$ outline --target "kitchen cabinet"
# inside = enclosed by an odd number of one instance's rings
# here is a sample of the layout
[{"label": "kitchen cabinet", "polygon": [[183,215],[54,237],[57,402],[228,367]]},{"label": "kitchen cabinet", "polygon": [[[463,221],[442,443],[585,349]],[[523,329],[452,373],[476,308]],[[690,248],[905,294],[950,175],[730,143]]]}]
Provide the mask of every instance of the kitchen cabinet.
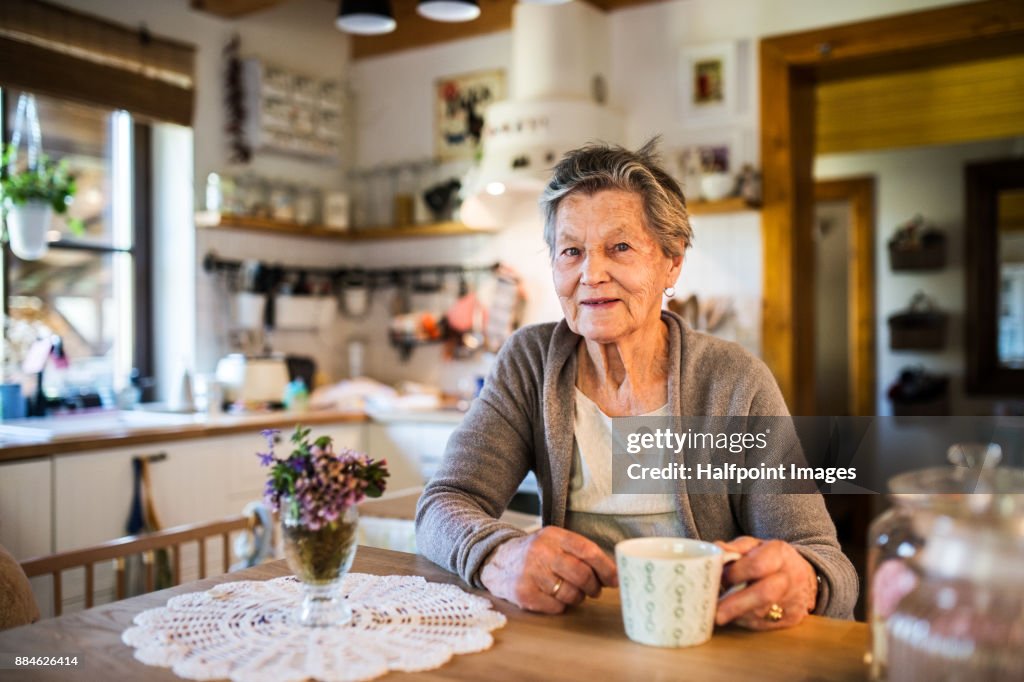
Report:
[{"label": "kitchen cabinet", "polygon": [[[65,551],[99,543],[125,535],[133,491],[133,457],[164,455],[163,460],[151,462],[149,469],[153,504],[162,527],[205,521],[241,511],[229,509],[227,494],[230,458],[226,456],[240,447],[238,435],[182,442],[168,442],[54,457],[54,551]],[[84,606],[83,575],[73,570],[64,576],[64,610],[75,610]],[[96,603],[104,603],[113,599],[114,572],[112,564],[96,564]],[[186,580],[198,578],[198,548],[193,542],[182,550],[182,577]],[[211,548],[207,553],[208,569],[215,570],[220,553]],[[257,467],[256,457],[252,457],[252,466]]]},{"label": "kitchen cabinet", "polygon": [[[385,422],[373,422],[368,425],[368,451],[375,457],[387,457],[392,473],[392,479],[388,486],[391,491],[416,486],[421,486],[434,476],[444,456],[447,442],[460,422],[452,420],[433,421],[429,413],[419,422],[414,415]],[[520,493],[538,495],[538,486],[534,472],[529,472],[519,488]]]},{"label": "kitchen cabinet", "polygon": [[[52,550],[52,495],[51,491],[52,463],[49,458],[0,465],[0,543],[18,560],[49,554]],[[41,610],[45,613],[50,612],[52,600],[49,590],[50,579],[46,577],[37,577],[30,580]]]},{"label": "kitchen cabinet", "polygon": [[427,424],[411,421],[398,421],[385,423],[371,423],[367,425],[366,451],[376,459],[386,458],[391,475],[388,481],[388,490],[393,491],[422,486],[432,475],[443,454],[447,438],[455,428],[455,424]]},{"label": "kitchen cabinet", "polygon": [[50,553],[52,549],[51,460],[47,458],[0,465],[0,543],[17,559],[21,560]]}]

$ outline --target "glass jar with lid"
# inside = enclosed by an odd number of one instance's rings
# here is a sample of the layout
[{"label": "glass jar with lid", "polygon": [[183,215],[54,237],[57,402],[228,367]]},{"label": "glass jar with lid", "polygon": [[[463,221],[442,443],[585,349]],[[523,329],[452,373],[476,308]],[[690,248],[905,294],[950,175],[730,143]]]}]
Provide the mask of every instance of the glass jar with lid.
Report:
[{"label": "glass jar with lid", "polygon": [[980,492],[999,485],[1007,477],[1013,478],[1015,470],[995,468],[1001,458],[1001,448],[995,443],[953,444],[948,450],[947,458],[953,466],[931,468],[902,474],[890,480],[889,485],[893,506],[874,521],[869,529],[867,572],[868,594],[868,617],[871,633],[870,649],[868,656],[871,680],[886,680],[887,658],[886,622],[902,599],[916,587],[919,581],[919,574],[914,562],[929,536],[930,526],[937,518],[969,516],[980,512],[979,506],[992,502]]},{"label": "glass jar with lid", "polygon": [[1024,482],[1024,469],[995,470],[990,483],[982,482],[979,487],[991,489],[986,493],[976,493],[988,508],[979,513],[957,517],[937,517],[928,524],[929,540],[916,559],[921,577],[912,591],[900,601],[886,622],[889,679],[905,681],[968,680],[972,682],[1024,679]]}]

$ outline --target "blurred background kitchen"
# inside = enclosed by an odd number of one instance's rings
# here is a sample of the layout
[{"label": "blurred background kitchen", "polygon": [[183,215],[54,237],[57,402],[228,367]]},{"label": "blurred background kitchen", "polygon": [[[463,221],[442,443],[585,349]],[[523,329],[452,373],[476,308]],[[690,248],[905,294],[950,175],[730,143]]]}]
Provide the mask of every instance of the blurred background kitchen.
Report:
[{"label": "blurred background kitchen", "polygon": [[[68,215],[82,220],[84,234],[71,233],[61,215],[46,229],[51,249],[41,260],[6,259],[4,299],[9,318],[4,372],[30,396],[36,391],[24,365],[34,330],[59,335],[65,361],[45,365],[44,392],[51,397],[96,392],[104,404],[131,398],[132,376],[147,400],[179,401],[185,373],[202,399],[221,359],[233,353],[301,355],[320,386],[362,375],[390,384],[410,380],[469,397],[504,336],[516,325],[559,318],[534,203],[549,158],[595,137],[637,146],[654,133],[692,203],[697,240],[684,268],[673,304],[698,327],[737,341],[770,362],[795,413],[890,414],[901,409],[936,414],[983,414],[1014,410],[979,379],[969,391],[970,331],[976,296],[966,258],[965,163],[1020,155],[1020,58],[1011,50],[963,51],[930,68],[880,67],[869,76],[824,82],[817,88],[815,177],[828,192],[827,180],[860,180],[819,203],[808,248],[781,271],[770,224],[762,227],[760,173],[764,144],[759,109],[759,41],[763,37],[952,4],[941,2],[860,3],[851,8],[800,2],[569,3],[555,8],[494,1],[473,22],[443,23],[414,14],[412,2],[394,3],[395,31],[359,37],[338,29],[339,4],[323,0],[131,3],[84,0],[57,4],[5,3],[4,38],[10,45],[3,86],[5,140],[38,123],[43,153],[68,161],[79,185]],[[1002,257],[998,372],[1022,362],[1018,232],[1020,194],[1008,193]],[[816,285],[816,298],[777,307],[772,277]],[[933,250],[933,261],[901,267],[896,247],[922,248]],[[131,90],[103,78],[104,68],[131,73]],[[35,117],[18,116],[23,93],[34,95]],[[33,137],[17,134],[23,159]],[[220,380],[238,382],[236,361]]]},{"label": "blurred background kitchen", "polygon": [[[116,537],[125,505],[76,526],[90,505],[64,509],[53,490],[69,496],[83,477],[113,481],[110,494],[128,496],[127,448],[108,458],[104,434],[144,422],[98,418],[104,411],[141,406],[165,415],[143,425],[182,429],[194,415],[322,409],[371,421],[336,420],[338,438],[396,462],[400,487],[423,484],[503,341],[517,326],[560,318],[536,204],[546,171],[563,152],[596,138],[635,147],[658,134],[667,168],[684,184],[696,237],[669,305],[700,329],[738,342],[769,363],[795,415],[1020,415],[1024,409],[1024,22],[1020,3],[1007,1],[879,0],[831,4],[805,0],[598,0],[551,5],[503,0],[455,3],[441,22],[418,14],[415,0],[382,1],[379,14],[355,18],[336,0],[6,1],[0,5],[0,122],[12,179],[42,153],[66,162],[78,185],[67,211],[35,216],[10,203],[2,276],[5,323],[2,438],[8,454],[0,489],[0,539],[19,559]],[[237,474],[252,455],[239,439],[223,469],[231,488],[171,502],[194,473],[157,476],[168,524],[216,518],[258,495],[260,481]],[[868,506],[832,498],[830,504],[848,551],[864,555]],[[18,511],[38,496],[50,496],[52,515],[29,519]],[[941,10],[959,33],[950,38],[921,18]],[[91,420],[40,423],[30,416],[91,414]],[[80,439],[62,450],[46,444],[62,437]],[[70,446],[95,457],[59,458]]]}]

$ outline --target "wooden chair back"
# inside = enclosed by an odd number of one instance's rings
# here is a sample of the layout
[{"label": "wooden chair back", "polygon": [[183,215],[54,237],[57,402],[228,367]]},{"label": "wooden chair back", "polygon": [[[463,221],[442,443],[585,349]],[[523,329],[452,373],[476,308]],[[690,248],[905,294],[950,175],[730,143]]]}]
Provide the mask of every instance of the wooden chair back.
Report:
[{"label": "wooden chair back", "polygon": [[207,573],[206,539],[219,536],[221,540],[221,573],[229,572],[231,560],[231,534],[240,531],[252,531],[261,522],[256,514],[234,516],[216,521],[179,526],[142,535],[126,536],[93,546],[25,560],[21,565],[29,578],[46,575],[52,576],[54,614],[59,617],[62,612],[62,572],[77,568],[85,568],[85,609],[94,605],[94,564],[106,561],[114,561],[116,574],[115,593],[117,600],[124,599],[126,590],[125,567],[127,557],[141,554],[144,560],[145,592],[154,591],[156,566],[155,553],[159,550],[168,550],[171,558],[171,581],[173,586],[181,583],[181,549],[184,544],[194,542],[198,544],[198,561],[199,579],[205,578]]}]

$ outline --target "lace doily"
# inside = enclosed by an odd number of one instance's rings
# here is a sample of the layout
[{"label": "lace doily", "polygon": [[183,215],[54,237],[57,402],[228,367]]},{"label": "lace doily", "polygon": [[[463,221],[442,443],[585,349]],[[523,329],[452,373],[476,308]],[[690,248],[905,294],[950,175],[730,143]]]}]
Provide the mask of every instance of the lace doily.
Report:
[{"label": "lace doily", "polygon": [[180,677],[197,680],[228,678],[236,682],[279,682],[313,679],[328,682],[368,680],[392,671],[414,672],[439,668],[454,655],[486,651],[494,644],[490,631],[503,626],[507,620],[486,599],[469,594],[454,585],[431,583],[418,576],[378,576],[354,573],[346,575],[341,586],[354,615],[347,624],[333,628],[306,628],[292,621],[292,614],[302,597],[302,584],[292,576],[265,581],[245,581],[221,584],[207,591],[171,597],[166,606],[139,613],[121,639],[136,649],[135,658],[146,664],[171,668]]}]

